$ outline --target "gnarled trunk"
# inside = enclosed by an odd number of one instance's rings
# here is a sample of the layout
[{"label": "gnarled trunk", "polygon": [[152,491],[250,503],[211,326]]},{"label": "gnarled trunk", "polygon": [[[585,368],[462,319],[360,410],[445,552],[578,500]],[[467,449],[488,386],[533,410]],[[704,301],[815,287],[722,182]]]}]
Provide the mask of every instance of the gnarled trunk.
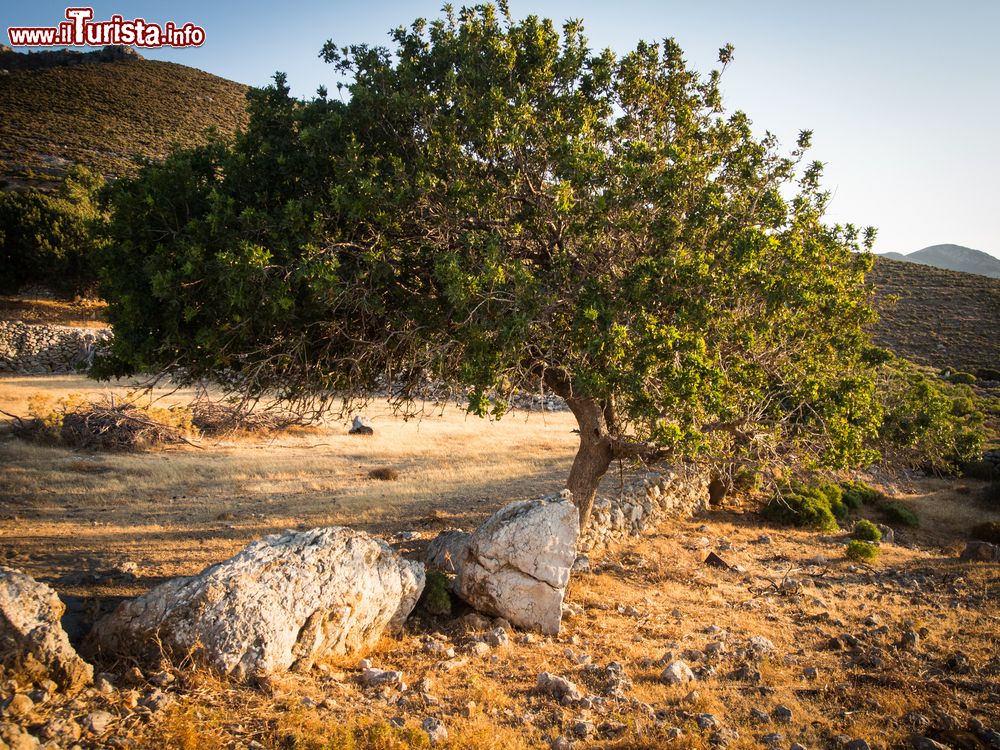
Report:
[{"label": "gnarled trunk", "polygon": [[604,410],[598,402],[591,399],[567,398],[567,403],[577,420],[580,434],[580,445],[572,466],[566,487],[572,492],[573,500],[579,511],[581,531],[585,529],[590,517],[599,482],[608,469],[614,456],[612,439],[608,431]]}]

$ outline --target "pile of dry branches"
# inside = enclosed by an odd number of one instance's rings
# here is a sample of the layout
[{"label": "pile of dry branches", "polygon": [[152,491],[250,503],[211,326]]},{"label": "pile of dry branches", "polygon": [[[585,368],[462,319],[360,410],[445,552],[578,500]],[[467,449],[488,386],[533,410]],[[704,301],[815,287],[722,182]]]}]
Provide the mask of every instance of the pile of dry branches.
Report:
[{"label": "pile of dry branches", "polygon": [[191,404],[192,424],[205,436],[217,437],[241,432],[263,434],[281,431],[294,426],[306,426],[311,420],[296,413],[276,407],[252,409],[243,404],[230,402],[217,402],[201,399]]},{"label": "pile of dry branches", "polygon": [[148,411],[127,402],[117,402],[111,399],[94,403],[88,408],[66,412],[63,416],[59,435],[62,443],[73,447],[109,451],[133,451],[191,442],[187,438],[191,431],[182,424],[169,424],[158,420]]}]

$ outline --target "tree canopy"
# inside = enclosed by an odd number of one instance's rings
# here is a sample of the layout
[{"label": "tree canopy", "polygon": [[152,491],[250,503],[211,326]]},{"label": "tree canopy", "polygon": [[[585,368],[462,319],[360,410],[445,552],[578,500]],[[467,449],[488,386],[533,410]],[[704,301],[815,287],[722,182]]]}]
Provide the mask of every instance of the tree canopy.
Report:
[{"label": "tree canopy", "polygon": [[753,464],[842,466],[871,456],[865,446],[879,425],[865,325],[873,320],[872,295],[864,283],[873,231],[825,224],[821,164],[804,159],[811,135],[805,130],[788,154],[770,133],[758,138],[746,113],[724,111],[719,81],[734,49],[720,49],[720,68],[704,76],[689,68],[676,42],[640,43],[626,55],[591,50],[578,20],[561,27],[534,16],[516,20],[487,4],[393,30],[391,48],[326,44],[321,54],[348,82],[337,99],[322,90],[309,102],[291,98],[284,76],[249,95],[250,123],[231,147],[218,143],[177,153],[116,187],[102,282],[116,333],[113,354],[100,365],[104,375],[167,368],[183,379],[213,378],[247,394],[271,393],[319,407],[389,382],[404,406],[428,379],[472,387],[469,407],[476,414],[502,417],[514,389],[545,389],[566,398],[580,424],[581,446],[568,483],[585,521],[600,478],[615,458],[669,455]]}]

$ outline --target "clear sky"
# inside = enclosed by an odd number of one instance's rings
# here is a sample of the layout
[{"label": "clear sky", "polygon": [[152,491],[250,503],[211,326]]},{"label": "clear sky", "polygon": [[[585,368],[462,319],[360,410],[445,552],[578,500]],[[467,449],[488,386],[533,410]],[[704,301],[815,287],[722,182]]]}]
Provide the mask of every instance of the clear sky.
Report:
[{"label": "clear sky", "polygon": [[[718,48],[729,41],[736,46],[735,58],[722,82],[728,108],[746,110],[759,130],[775,132],[790,149],[799,129],[814,129],[812,157],[827,163],[825,184],[834,194],[828,219],[879,227],[878,251],[910,252],[928,245],[953,242],[1000,255],[1000,67],[995,56],[1000,25],[1000,0],[824,0],[738,0],[641,2],[633,0],[509,0],[515,18],[533,13],[555,19],[583,18],[592,46],[626,51],[640,39],[677,38],[693,66],[707,72],[714,64]],[[441,13],[439,0],[345,2],[304,0],[225,2],[94,1],[95,20],[106,20],[114,13],[159,22],[193,22],[205,28],[207,40],[201,49],[143,50],[145,57],[175,61],[247,84],[264,85],[276,70],[286,71],[295,94],[310,97],[318,85],[335,83],[331,69],[316,57],[324,41],[386,43],[389,28]],[[7,25],[54,25],[64,18],[65,3],[48,0],[0,0],[0,21],[5,41]]]}]

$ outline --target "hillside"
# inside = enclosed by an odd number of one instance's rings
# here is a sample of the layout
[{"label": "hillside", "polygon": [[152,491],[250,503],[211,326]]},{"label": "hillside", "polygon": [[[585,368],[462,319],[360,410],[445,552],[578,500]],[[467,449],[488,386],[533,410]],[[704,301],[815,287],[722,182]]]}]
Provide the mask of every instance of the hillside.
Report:
[{"label": "hillside", "polygon": [[985,252],[954,244],[941,244],[927,247],[909,254],[894,252],[886,253],[881,256],[894,260],[926,265],[942,269],[986,276],[992,278],[1000,278],[1000,260]]},{"label": "hillside", "polygon": [[[919,364],[937,367],[956,367],[961,369],[996,368],[1000,362],[1000,280],[908,262],[900,262],[882,257],[877,260],[870,278],[877,286],[881,319],[872,330],[877,343]],[[888,299],[890,295],[898,296],[898,301],[894,305]]]},{"label": "hillside", "polygon": [[11,62],[36,56],[5,52],[3,66],[8,72],[0,78],[0,185],[5,189],[52,186],[73,163],[81,163],[111,178],[135,172],[137,156],[163,158],[173,143],[189,146],[204,142],[209,127],[230,136],[245,122],[245,86],[189,67],[129,55],[105,62],[85,60],[77,64],[62,64],[37,70],[20,69]]}]

